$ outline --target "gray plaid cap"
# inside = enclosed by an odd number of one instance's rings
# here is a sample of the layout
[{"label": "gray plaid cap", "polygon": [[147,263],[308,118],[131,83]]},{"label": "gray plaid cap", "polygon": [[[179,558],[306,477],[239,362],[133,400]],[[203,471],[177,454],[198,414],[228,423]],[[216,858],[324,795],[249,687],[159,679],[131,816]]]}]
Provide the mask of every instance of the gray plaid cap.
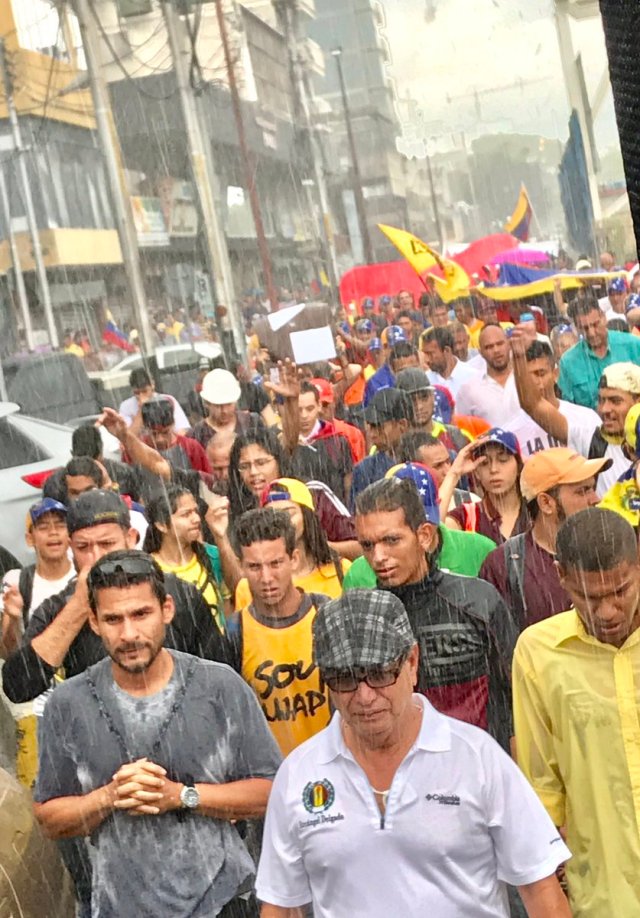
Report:
[{"label": "gray plaid cap", "polygon": [[387,591],[358,589],[348,591],[339,598],[328,602],[319,609],[313,624],[314,657],[321,670],[333,670],[342,671],[355,668],[385,665],[397,659],[409,650],[416,643],[404,605],[397,597]]}]

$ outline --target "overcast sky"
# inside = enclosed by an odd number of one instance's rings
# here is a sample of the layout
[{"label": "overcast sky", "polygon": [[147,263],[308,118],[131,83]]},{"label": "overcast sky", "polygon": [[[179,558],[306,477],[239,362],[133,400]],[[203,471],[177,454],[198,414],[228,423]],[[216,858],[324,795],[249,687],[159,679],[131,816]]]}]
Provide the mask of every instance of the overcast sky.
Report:
[{"label": "overcast sky", "polygon": [[[387,31],[398,95],[403,98],[408,91],[421,105],[434,135],[463,131],[471,138],[476,134],[509,131],[537,133],[566,140],[569,112],[563,80],[551,0],[384,0],[387,22]],[[592,95],[606,64],[606,54],[600,18],[572,24],[574,51],[582,53],[587,83]],[[618,142],[611,94],[596,122],[596,138],[601,151]],[[428,7],[435,9],[433,21],[426,21]],[[479,104],[481,119],[476,113]]]}]

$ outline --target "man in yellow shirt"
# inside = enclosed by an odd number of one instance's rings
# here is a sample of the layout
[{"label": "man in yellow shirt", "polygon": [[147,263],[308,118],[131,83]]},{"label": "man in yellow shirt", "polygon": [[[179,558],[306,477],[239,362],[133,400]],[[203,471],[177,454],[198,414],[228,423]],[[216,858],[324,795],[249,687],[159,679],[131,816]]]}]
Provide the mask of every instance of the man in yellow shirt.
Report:
[{"label": "man in yellow shirt", "polygon": [[233,650],[234,666],[256,693],[264,714],[282,753],[286,755],[303,742],[327,726],[330,718],[328,694],[314,659],[312,649],[312,626],[317,610],[329,597],[316,593],[306,593],[293,584],[293,570],[298,558],[295,529],[288,514],[268,507],[243,514],[234,527],[235,548],[251,591],[252,601],[227,620],[227,631]]},{"label": "man in yellow shirt", "polygon": [[453,304],[456,320],[465,326],[469,335],[470,346],[475,349],[479,349],[479,334],[485,324],[483,320],[475,316],[473,301],[468,297],[456,299]]},{"label": "man in yellow shirt", "polygon": [[558,532],[556,550],[561,583],[572,599],[574,608],[529,627],[519,638],[514,655],[513,674],[514,715],[518,762],[557,826],[566,830],[566,840],[573,856],[565,867],[574,918],[634,918],[640,914],[640,733],[638,710],[640,687],[640,567],[635,531],[618,513],[592,507],[569,518]]}]

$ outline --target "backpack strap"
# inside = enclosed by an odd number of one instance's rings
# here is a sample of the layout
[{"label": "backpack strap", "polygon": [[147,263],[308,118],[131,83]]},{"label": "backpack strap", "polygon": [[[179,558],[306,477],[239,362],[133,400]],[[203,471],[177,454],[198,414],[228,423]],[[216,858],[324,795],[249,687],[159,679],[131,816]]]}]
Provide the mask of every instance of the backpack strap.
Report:
[{"label": "backpack strap", "polygon": [[507,577],[508,590],[511,601],[510,605],[516,623],[520,630],[525,628],[527,606],[524,594],[525,541],[525,533],[521,533],[505,541],[503,547]]},{"label": "backpack strap", "polygon": [[23,600],[23,622],[25,629],[28,623],[29,613],[31,606],[36,565],[32,564],[21,569],[18,584],[18,588]]},{"label": "backpack strap", "polygon": [[603,436],[599,427],[593,434],[589,448],[587,459],[600,459],[604,457],[609,444]]}]

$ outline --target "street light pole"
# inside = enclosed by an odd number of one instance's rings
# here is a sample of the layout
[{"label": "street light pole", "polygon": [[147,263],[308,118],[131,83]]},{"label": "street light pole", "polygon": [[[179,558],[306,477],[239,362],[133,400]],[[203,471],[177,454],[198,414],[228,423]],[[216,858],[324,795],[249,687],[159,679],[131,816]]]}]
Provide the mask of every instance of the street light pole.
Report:
[{"label": "street light pole", "polygon": [[367,221],[364,195],[358,157],[353,130],[350,108],[346,88],[342,63],[342,48],[336,48],[330,52],[336,61],[339,80],[352,165],[353,179],[353,189],[365,260],[367,264],[373,264],[374,260],[373,251]]},{"label": "street light pole", "polygon": [[444,246],[444,241],[438,206],[434,180],[431,161],[431,157],[427,151],[426,159],[430,189],[433,212],[433,216],[439,243],[441,247]]},{"label": "street light pole", "polygon": [[274,282],[270,255],[263,222],[256,182],[255,164],[248,148],[235,72],[235,66],[231,54],[222,4],[222,0],[215,0],[216,12],[228,76],[232,103],[245,179],[249,194],[265,285],[272,311],[276,311],[278,306],[278,298]]}]

